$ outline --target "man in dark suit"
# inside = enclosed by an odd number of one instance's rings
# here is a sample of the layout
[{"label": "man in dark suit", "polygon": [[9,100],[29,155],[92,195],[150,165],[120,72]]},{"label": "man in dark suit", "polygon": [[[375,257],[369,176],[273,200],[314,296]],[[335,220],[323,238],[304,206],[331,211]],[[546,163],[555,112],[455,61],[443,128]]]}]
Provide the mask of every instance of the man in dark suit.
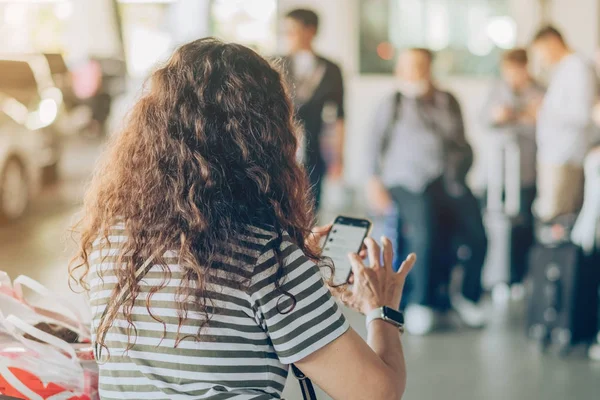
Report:
[{"label": "man in dark suit", "polygon": [[[317,33],[319,22],[318,16],[314,11],[303,9],[296,9],[286,14],[285,27],[285,36],[288,47],[288,55],[283,58],[287,79],[291,89],[297,117],[303,125],[304,131],[304,140],[303,161],[306,167],[313,187],[317,210],[320,206],[322,182],[327,173],[334,179],[341,178],[343,170],[344,128],[344,93],[342,75],[339,67],[334,63],[315,53],[313,49],[313,41]],[[335,135],[331,152],[331,159],[328,166],[321,152],[321,141],[323,134],[323,112],[325,107],[336,107]]]}]

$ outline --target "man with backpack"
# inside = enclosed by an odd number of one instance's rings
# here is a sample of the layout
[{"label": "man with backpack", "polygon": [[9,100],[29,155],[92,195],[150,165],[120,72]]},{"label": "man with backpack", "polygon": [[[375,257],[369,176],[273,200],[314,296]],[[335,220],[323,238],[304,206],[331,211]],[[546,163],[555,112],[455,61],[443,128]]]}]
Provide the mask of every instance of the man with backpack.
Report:
[{"label": "man with backpack", "polygon": [[367,154],[367,165],[370,176],[368,192],[371,205],[382,213],[395,203],[401,222],[404,248],[419,255],[420,260],[412,275],[412,289],[408,294],[409,305],[406,310],[407,330],[414,334],[426,334],[434,328],[438,311],[445,311],[449,308],[447,291],[451,268],[457,261],[457,247],[461,249],[460,256],[464,271],[462,291],[451,299],[452,304],[467,325],[481,327],[484,323],[484,312],[478,304],[482,293],[481,272],[487,248],[487,241],[478,202],[466,185],[466,175],[471,166],[473,157],[472,149],[466,140],[460,107],[454,96],[434,86],[431,76],[432,53],[428,49],[415,48],[404,51],[399,57],[397,66],[398,90],[378,108]]}]

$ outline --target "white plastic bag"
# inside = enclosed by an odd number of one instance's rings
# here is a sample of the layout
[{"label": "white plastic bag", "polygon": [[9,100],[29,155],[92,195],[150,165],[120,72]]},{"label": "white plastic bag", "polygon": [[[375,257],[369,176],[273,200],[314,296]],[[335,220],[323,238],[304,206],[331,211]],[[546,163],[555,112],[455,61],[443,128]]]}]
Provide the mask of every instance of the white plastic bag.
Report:
[{"label": "white plastic bag", "polygon": [[0,271],[0,292],[1,294],[5,294],[9,296],[14,296],[14,292],[12,287],[12,283],[10,278],[8,274],[4,271]]},{"label": "white plastic bag", "polygon": [[[60,339],[38,329],[19,318],[13,315],[5,317],[0,314],[0,324],[5,332],[13,339],[11,349],[0,350],[0,374],[8,384],[21,393],[31,399],[42,399],[43,397],[33,391],[32,382],[24,382],[15,375],[17,373],[31,377],[38,392],[52,384],[54,389],[57,393],[47,398],[55,400],[77,398],[84,395],[86,391],[86,374],[72,346]],[[26,334],[40,342],[25,337]]]},{"label": "white plastic bag", "polygon": [[[86,340],[89,336],[89,330],[81,330],[78,325],[71,321],[66,321],[59,314],[48,312],[45,315],[29,305],[24,303],[20,300],[4,293],[0,293],[0,314],[6,316],[13,315],[34,326],[39,323],[43,322],[59,326],[71,330],[79,335],[80,340]],[[0,332],[4,330],[0,325]],[[53,315],[59,317],[53,319]]]},{"label": "white plastic bag", "polygon": [[[89,327],[89,323],[85,321],[79,310],[69,301],[46,288],[45,286],[29,277],[22,275],[13,280],[13,289],[16,297],[35,310],[35,312],[54,321],[61,321],[59,325],[64,326],[79,334],[80,341],[85,341],[89,342],[91,339],[91,335]],[[23,288],[29,289],[43,299],[42,306],[39,302],[34,304],[26,299]]]}]

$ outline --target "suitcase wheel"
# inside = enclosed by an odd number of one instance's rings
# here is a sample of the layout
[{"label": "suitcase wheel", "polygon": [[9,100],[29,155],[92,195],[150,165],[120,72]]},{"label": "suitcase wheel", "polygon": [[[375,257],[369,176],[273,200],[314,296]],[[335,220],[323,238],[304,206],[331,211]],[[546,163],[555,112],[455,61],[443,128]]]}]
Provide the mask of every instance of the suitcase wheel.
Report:
[{"label": "suitcase wheel", "polygon": [[551,282],[555,282],[559,281],[561,277],[561,273],[560,266],[554,263],[552,263],[547,266],[546,272],[546,276],[547,280]]},{"label": "suitcase wheel", "polygon": [[566,356],[570,352],[571,348],[572,334],[569,329],[555,328],[552,332],[551,336],[552,342],[556,347],[557,354],[562,357]]},{"label": "suitcase wheel", "polygon": [[555,322],[558,316],[558,313],[556,309],[552,307],[549,307],[544,311],[543,316],[544,316],[544,320],[550,323]]},{"label": "suitcase wheel", "polygon": [[529,337],[533,339],[533,340],[540,341],[547,337],[548,335],[548,331],[547,327],[541,324],[533,324],[529,329]]},{"label": "suitcase wheel", "polygon": [[549,336],[546,336],[536,342],[538,351],[539,351],[543,353],[549,352],[548,351],[551,345],[551,340]]},{"label": "suitcase wheel", "polygon": [[546,325],[540,324],[533,324],[529,329],[529,336],[535,343],[538,350],[542,352],[546,352],[551,343],[550,333]]}]

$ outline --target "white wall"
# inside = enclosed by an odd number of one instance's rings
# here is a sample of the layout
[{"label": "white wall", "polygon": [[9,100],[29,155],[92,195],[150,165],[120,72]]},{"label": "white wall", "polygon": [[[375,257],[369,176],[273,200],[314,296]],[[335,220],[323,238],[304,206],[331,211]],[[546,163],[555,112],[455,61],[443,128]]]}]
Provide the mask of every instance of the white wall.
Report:
[{"label": "white wall", "polygon": [[208,14],[209,10],[210,2],[206,0],[177,0],[179,1],[170,6],[169,24],[173,35],[173,41],[176,46],[210,34]]},{"label": "white wall", "polygon": [[120,56],[122,50],[119,42],[114,7],[111,0],[75,0],[70,3],[73,5],[73,13],[70,19],[69,32],[68,36],[69,42],[70,58],[75,61],[86,58],[90,55],[102,57],[116,57]]},{"label": "white wall", "polygon": [[353,22],[357,20],[355,16],[357,9],[355,0],[279,0],[279,14],[283,17],[287,12],[299,7],[310,8],[319,14],[320,20],[320,26],[315,47],[318,51],[332,60],[341,64],[346,74],[356,72],[358,63],[356,55],[358,50],[358,33]]},{"label": "white wall", "polygon": [[581,52],[592,59],[598,47],[599,31],[600,6],[598,0],[555,0],[551,2],[550,15],[554,24],[563,32],[568,43],[576,50]]}]

